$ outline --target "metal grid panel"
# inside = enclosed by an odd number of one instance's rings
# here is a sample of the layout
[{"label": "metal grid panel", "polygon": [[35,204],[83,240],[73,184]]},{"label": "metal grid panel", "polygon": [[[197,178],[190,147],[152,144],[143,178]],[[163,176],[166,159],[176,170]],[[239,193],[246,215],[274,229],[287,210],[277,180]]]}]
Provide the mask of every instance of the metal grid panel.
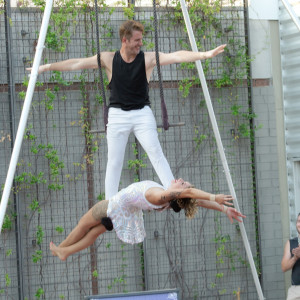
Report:
[{"label": "metal grid panel", "polygon": [[[0,238],[5,242],[1,252],[1,260],[6,265],[1,274],[1,287],[7,297],[17,297],[17,288],[23,283],[23,296],[31,299],[39,292],[44,294],[45,299],[80,299],[83,295],[180,287],[184,299],[202,299],[214,297],[222,299],[232,299],[232,293],[241,289],[244,299],[256,299],[256,293],[249,269],[245,265],[245,253],[238,230],[218,214],[201,210],[195,220],[186,221],[183,216],[165,212],[160,214],[144,214],[147,237],[144,245],[129,246],[121,244],[113,233],[98,239],[94,247],[68,258],[67,262],[61,262],[50,254],[48,247],[50,240],[59,243],[76,224],[84,212],[103,195],[106,158],[105,134],[99,132],[91,137],[83,132],[87,126],[94,130],[103,129],[102,108],[98,103],[99,93],[95,80],[97,72],[85,71],[62,73],[62,80],[53,79],[54,74],[46,73],[39,76],[17,171],[16,196],[20,207],[17,220],[20,225],[4,232]],[[165,132],[159,129],[159,137],[168,160],[175,175],[193,182],[196,186],[215,193],[228,191],[200,86],[195,86],[185,99],[179,89],[181,80],[195,75],[193,70],[182,69],[178,66],[167,66],[162,68],[165,96],[171,123],[185,122],[185,126],[172,128]],[[248,108],[248,91],[245,66],[236,68],[235,72],[240,72],[240,84],[216,89],[216,80],[220,78],[226,68],[222,56],[208,62],[207,77],[212,99],[241,209],[247,216],[246,228],[251,245],[255,251],[255,238],[250,138],[238,137],[239,124],[244,121],[236,117],[233,123],[231,109],[234,104],[246,113]],[[27,74],[24,67],[31,65],[42,15],[39,10],[22,8],[13,10],[12,43],[14,58],[14,76],[16,92],[16,113],[12,119],[17,125],[22,107],[22,93],[27,88],[21,83],[26,82]],[[43,57],[43,62],[52,62],[74,57],[92,56],[95,52],[95,25],[91,12],[79,13],[68,30],[73,34],[63,53],[46,48]],[[208,36],[201,41],[201,50],[213,48],[218,44],[236,40],[229,48],[230,55],[236,55],[245,45],[243,10],[239,8],[230,8],[219,13],[222,35]],[[160,51],[168,52],[180,49],[184,43],[188,43],[186,34],[181,26],[175,26],[170,19],[174,12],[173,7],[159,11],[159,41]],[[1,112],[4,117],[0,122],[1,142],[1,167],[0,180],[4,182],[11,149],[9,138],[10,113],[7,92],[7,78],[1,81]],[[113,50],[119,48],[118,27],[125,18],[123,9],[117,9],[111,14],[101,14],[101,42],[102,50]],[[124,187],[135,180],[136,172],[127,166],[127,161],[136,159],[131,146],[137,141],[130,136],[126,154],[120,187]],[[153,42],[151,10],[138,8],[135,19],[143,21],[150,28],[145,37],[147,43]],[[138,173],[140,180],[151,179],[159,181],[150,163],[138,145],[139,156],[146,165]],[[159,125],[161,118],[159,95],[155,72],[151,86],[150,98]],[[216,253],[223,244],[226,250],[223,264]],[[14,220],[14,203],[12,198],[7,214]],[[21,243],[22,253],[18,253],[16,242],[16,232]],[[1,74],[7,72],[5,62],[1,62]],[[1,35],[1,54],[6,52]],[[23,268],[18,270],[18,258]],[[8,285],[5,279],[9,277],[12,282]],[[235,30],[229,30],[233,23]],[[68,86],[62,82],[72,82]],[[51,23],[54,31],[58,29]],[[90,141],[94,148],[88,147]]]}]

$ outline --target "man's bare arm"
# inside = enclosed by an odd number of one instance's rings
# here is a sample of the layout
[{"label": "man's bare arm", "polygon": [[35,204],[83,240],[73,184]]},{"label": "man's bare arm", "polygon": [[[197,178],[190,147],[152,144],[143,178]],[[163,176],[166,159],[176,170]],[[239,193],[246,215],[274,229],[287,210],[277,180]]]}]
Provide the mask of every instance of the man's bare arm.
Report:
[{"label": "man's bare arm", "polygon": [[[97,68],[97,56],[91,56],[93,57],[83,58],[78,58],[70,59],[53,63],[42,65],[39,66],[38,73],[40,74],[44,72],[51,71],[74,71],[84,69],[92,69]],[[31,71],[32,68],[27,68],[28,71]]]},{"label": "man's bare arm", "polygon": [[[97,59],[97,55],[85,58],[75,58],[57,62],[53,63],[51,63],[39,66],[38,74],[39,73],[40,74],[44,72],[51,71],[75,71],[85,69],[97,69],[98,67]],[[107,71],[111,69],[110,64],[111,61],[112,63],[113,52],[104,52],[102,53],[101,54],[101,66],[105,68],[106,70]],[[31,71],[32,68],[27,68],[28,71]]]},{"label": "man's bare arm", "polygon": [[[202,60],[212,58],[223,52],[226,46],[225,44],[219,46],[214,49],[207,51],[203,52],[199,52],[187,51],[183,50],[170,53],[160,53],[159,56],[160,64],[163,65],[167,65],[177,63],[194,62],[198,60]],[[156,66],[156,61],[153,56],[152,59],[152,64]]]}]

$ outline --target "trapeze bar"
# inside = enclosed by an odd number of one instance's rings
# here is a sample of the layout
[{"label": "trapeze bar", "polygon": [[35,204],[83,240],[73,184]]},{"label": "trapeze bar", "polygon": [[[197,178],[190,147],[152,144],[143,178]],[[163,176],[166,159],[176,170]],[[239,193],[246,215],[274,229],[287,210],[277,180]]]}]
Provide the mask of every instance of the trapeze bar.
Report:
[{"label": "trapeze bar", "polygon": [[[169,124],[169,127],[178,127],[186,125],[185,124],[185,122],[179,122],[177,123]],[[158,125],[157,128],[163,128],[163,127],[162,123],[161,125]]]},{"label": "trapeze bar", "polygon": [[[169,127],[176,127],[185,126],[185,122],[179,122],[177,123],[169,124]],[[90,133],[105,133],[105,130],[103,129],[101,130],[91,130]],[[163,128],[163,125],[161,124],[162,125],[158,125],[157,128]]]}]

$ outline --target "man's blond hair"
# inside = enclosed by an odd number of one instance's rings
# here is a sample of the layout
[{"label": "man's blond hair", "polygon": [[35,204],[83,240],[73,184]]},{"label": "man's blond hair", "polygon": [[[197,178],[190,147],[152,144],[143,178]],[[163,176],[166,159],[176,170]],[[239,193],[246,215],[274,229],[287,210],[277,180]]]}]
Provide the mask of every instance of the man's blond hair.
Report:
[{"label": "man's blond hair", "polygon": [[132,20],[128,20],[121,25],[119,31],[120,40],[122,41],[123,37],[124,37],[128,40],[132,37],[133,33],[133,31],[140,31],[143,35],[144,31],[144,25],[139,22]]}]

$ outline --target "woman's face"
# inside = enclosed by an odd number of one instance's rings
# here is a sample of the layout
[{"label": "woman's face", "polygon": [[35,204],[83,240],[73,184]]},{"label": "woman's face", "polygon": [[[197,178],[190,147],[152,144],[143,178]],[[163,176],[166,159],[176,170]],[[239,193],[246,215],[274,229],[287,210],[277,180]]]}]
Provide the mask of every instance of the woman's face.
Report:
[{"label": "woman's face", "polygon": [[191,183],[188,182],[183,180],[182,178],[178,178],[180,179],[176,179],[172,180],[170,187],[170,188],[175,189],[183,189],[188,188],[192,186]]}]

